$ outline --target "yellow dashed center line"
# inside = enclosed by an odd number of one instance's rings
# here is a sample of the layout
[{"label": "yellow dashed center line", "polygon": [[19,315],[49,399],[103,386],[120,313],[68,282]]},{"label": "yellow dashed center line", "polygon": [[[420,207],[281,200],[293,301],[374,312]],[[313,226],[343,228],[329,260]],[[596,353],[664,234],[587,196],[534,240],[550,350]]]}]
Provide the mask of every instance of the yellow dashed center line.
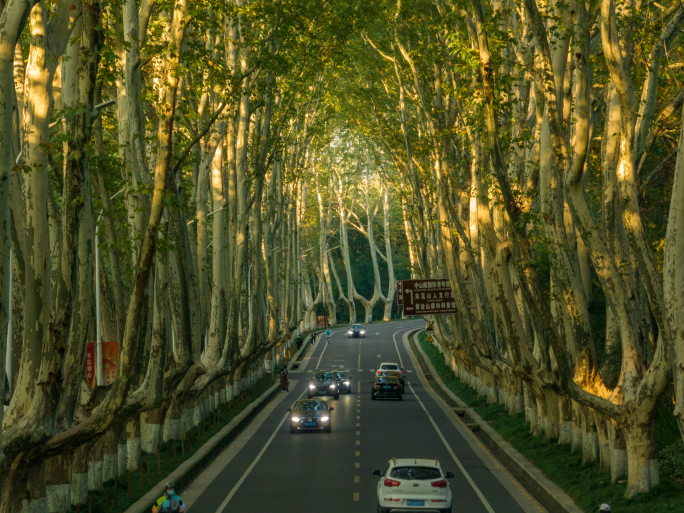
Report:
[{"label": "yellow dashed center line", "polygon": [[360,481],[360,476],[355,476],[354,479],[354,483],[359,483]]},{"label": "yellow dashed center line", "polygon": [[356,435],[359,436],[360,435],[360,431],[356,431]]},{"label": "yellow dashed center line", "polygon": [[360,457],[360,451],[356,451],[355,455],[356,457]]},{"label": "yellow dashed center line", "polygon": [[355,468],[360,468],[360,462],[356,462],[355,464]]},{"label": "yellow dashed center line", "polygon": [[357,446],[361,445],[360,444],[360,440],[357,440],[356,443]]},{"label": "yellow dashed center line", "polygon": [[356,501],[359,501],[359,493],[357,492],[354,493],[354,499],[352,500]]}]

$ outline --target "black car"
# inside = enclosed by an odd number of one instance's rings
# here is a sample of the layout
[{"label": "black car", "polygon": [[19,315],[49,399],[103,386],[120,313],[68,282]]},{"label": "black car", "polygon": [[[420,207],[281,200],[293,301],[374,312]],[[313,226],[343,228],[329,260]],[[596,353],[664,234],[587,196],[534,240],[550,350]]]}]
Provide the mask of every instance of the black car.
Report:
[{"label": "black car", "polygon": [[400,371],[388,370],[382,370],[378,372],[377,376],[382,376],[395,377],[400,381],[402,394],[405,393],[405,377]]},{"label": "black car", "polygon": [[326,402],[322,400],[301,399],[297,401],[292,408],[287,411],[291,411],[290,418],[290,432],[293,433],[300,431],[315,430],[331,433],[331,417],[330,413],[335,409],[328,406]]},{"label": "black car", "polygon": [[352,387],[352,377],[345,372],[339,371],[333,371],[337,378],[339,383],[339,389],[340,393],[345,393],[350,394]]},{"label": "black car", "polygon": [[384,397],[395,398],[402,401],[402,388],[398,378],[394,376],[390,376],[378,375],[375,380],[371,382],[373,384],[372,393],[372,400],[374,400],[378,397]]},{"label": "black car", "polygon": [[332,395],[335,400],[339,399],[339,392],[340,394],[339,383],[336,374],[326,371],[318,371],[308,380],[307,387],[307,397],[310,399],[315,396],[320,395]]},{"label": "black car", "polygon": [[365,338],[365,330],[363,326],[363,325],[358,324],[354,324],[349,327],[348,332],[348,338]]}]

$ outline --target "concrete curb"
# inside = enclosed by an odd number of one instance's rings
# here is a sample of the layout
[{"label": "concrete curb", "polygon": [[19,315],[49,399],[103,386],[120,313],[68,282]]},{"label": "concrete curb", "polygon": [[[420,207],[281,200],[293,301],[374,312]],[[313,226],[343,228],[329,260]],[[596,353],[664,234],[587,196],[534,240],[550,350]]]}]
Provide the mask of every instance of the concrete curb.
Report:
[{"label": "concrete curb", "polygon": [[522,455],[495,430],[475,412],[473,408],[469,407],[444,384],[429,358],[420,345],[416,332],[413,336],[416,347],[432,374],[432,378],[451,399],[461,407],[465,409],[465,413],[471,420],[470,424],[477,424],[480,429],[476,436],[482,441],[503,464],[512,475],[516,477],[545,508],[551,513],[584,513],[564,491],[544,475],[541,471]]},{"label": "concrete curb", "polygon": [[200,448],[194,455],[184,462],[174,471],[156,485],[147,493],[127,509],[125,513],[149,513],[163,490],[166,482],[172,482],[176,485],[176,489],[182,497],[182,490],[187,487],[242,431],[276,394],[280,387],[280,383],[276,382],[259,397],[249,405]]}]

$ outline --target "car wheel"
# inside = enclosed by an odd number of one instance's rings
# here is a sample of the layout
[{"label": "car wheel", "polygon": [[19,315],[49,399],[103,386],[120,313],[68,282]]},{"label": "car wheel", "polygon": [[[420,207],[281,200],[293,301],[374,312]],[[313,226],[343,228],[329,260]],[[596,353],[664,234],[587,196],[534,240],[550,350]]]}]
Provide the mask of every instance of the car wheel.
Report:
[{"label": "car wheel", "polygon": [[399,401],[402,401],[402,397],[403,397],[401,393],[399,393],[397,397]]},{"label": "car wheel", "polygon": [[385,508],[381,507],[379,503],[378,502],[377,508],[377,512],[380,513],[386,513],[388,510]]},{"label": "car wheel", "polygon": [[405,388],[403,385],[401,391],[403,395],[405,392]]},{"label": "car wheel", "polygon": [[332,429],[332,425],[328,426],[323,430],[327,433],[331,433]]},{"label": "car wheel", "polygon": [[297,432],[297,428],[296,428],[292,426],[290,428],[290,433],[295,433]]},{"label": "car wheel", "polygon": [[338,393],[333,396],[334,398],[334,400],[338,400],[339,398],[339,393]]},{"label": "car wheel", "polygon": [[309,394],[307,394],[307,398],[310,399],[312,399],[313,396]]},{"label": "car wheel", "polygon": [[450,506],[451,507],[440,510],[440,513],[452,513],[452,507]]}]

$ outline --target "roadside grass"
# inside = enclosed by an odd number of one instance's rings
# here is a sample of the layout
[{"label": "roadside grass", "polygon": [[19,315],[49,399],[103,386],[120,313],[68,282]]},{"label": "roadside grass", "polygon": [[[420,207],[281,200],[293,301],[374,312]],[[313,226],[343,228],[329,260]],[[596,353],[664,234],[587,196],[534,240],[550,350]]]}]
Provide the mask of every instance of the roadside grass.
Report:
[{"label": "roadside grass", "polygon": [[543,436],[533,436],[523,414],[510,416],[501,404],[486,404],[486,398],[478,398],[475,390],[459,380],[446,364],[442,355],[436,347],[426,341],[426,336],[424,331],[417,336],[422,348],[428,356],[442,380],[448,388],[470,406],[519,452],[569,495],[582,510],[588,513],[595,513],[601,503],[610,503],[612,511],[622,513],[684,512],[684,484],[681,478],[684,468],[684,447],[671,411],[667,411],[667,405],[671,400],[671,395],[665,394],[656,419],[656,439],[659,444],[659,457],[661,472],[661,484],[650,492],[631,499],[624,498],[626,483],[610,485],[610,472],[601,470],[595,462],[582,464],[580,452],[571,452],[569,445],[559,445],[557,439],[545,440]]},{"label": "roadside grass", "polygon": [[[141,457],[142,469],[142,480],[140,470],[130,473],[130,497],[128,497],[129,481],[128,474],[119,478],[118,482],[114,480],[104,483],[103,492],[89,491],[89,503],[73,506],[71,512],[120,513],[125,511],[156,486],[161,481],[196,453],[201,447],[271,386],[274,382],[271,376],[267,375],[255,384],[252,390],[220,408],[220,421],[215,416],[210,420],[206,419],[203,426],[195,427],[191,430],[192,439],[176,440],[174,449],[174,440],[162,444],[159,453],[159,461],[156,454],[143,453]],[[159,496],[163,496],[163,489],[159,489]],[[114,507],[116,493],[116,507]]]}]

